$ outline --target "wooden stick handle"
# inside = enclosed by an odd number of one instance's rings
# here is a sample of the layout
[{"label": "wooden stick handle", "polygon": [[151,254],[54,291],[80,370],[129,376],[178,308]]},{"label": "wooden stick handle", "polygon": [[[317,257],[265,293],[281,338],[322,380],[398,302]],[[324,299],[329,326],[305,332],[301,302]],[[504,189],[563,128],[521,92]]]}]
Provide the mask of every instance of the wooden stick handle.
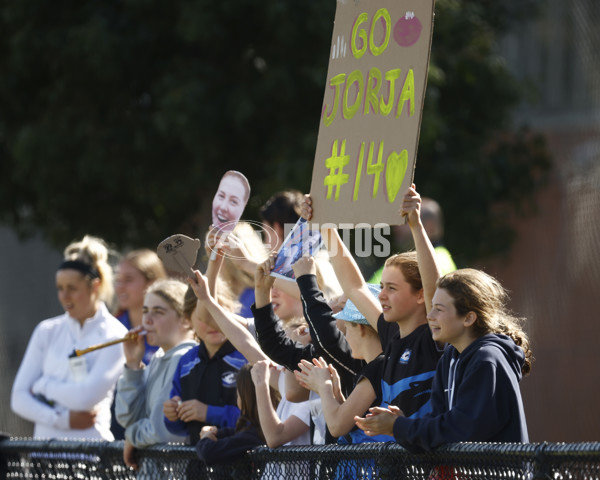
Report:
[{"label": "wooden stick handle", "polygon": [[146,332],[144,330],[137,333],[128,333],[122,338],[117,339],[85,348],[80,350],[79,349],[75,349],[71,356],[80,356],[96,350],[100,349],[116,344],[129,340],[134,339],[140,334],[145,334]]}]

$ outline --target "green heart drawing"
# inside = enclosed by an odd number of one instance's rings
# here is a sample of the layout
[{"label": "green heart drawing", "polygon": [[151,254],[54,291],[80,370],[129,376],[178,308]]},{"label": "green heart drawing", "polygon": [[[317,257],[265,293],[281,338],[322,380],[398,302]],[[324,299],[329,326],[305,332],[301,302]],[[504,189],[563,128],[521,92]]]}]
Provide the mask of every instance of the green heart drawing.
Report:
[{"label": "green heart drawing", "polygon": [[399,153],[393,151],[387,158],[385,175],[388,200],[391,204],[394,202],[405,177],[408,161],[408,153],[406,149]]}]

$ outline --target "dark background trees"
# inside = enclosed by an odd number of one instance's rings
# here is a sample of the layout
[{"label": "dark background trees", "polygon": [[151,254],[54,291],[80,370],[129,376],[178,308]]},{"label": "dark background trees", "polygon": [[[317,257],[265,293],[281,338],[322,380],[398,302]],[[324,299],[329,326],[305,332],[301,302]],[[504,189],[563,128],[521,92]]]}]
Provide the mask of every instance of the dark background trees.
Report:
[{"label": "dark background trees", "polygon": [[[100,235],[118,247],[154,245],[176,231],[196,235],[208,223],[207,207],[224,170],[237,169],[247,174],[254,191],[244,218],[255,218],[257,208],[274,192],[285,187],[309,191],[336,2],[250,2],[246,0],[159,2],[135,0],[49,3],[41,0],[0,2],[0,220],[25,235],[38,230],[58,247],[86,233]],[[536,1],[437,1],[432,53],[415,180],[420,191],[439,200],[446,212],[446,237],[449,248],[465,260],[503,252],[510,245],[509,215],[526,211],[550,163],[542,141],[511,123],[511,113],[523,98],[523,86],[516,81],[494,49],[499,36],[533,13]]]}]

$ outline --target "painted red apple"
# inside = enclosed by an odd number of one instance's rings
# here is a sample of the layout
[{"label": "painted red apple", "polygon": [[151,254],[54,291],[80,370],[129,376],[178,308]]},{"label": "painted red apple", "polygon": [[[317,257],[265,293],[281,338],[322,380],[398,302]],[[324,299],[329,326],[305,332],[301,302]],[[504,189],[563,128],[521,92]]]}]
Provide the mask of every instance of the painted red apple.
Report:
[{"label": "painted red apple", "polygon": [[401,46],[408,47],[416,43],[420,36],[422,29],[422,25],[418,18],[414,14],[414,12],[407,12],[404,16],[400,18],[394,27],[393,36],[396,42]]}]

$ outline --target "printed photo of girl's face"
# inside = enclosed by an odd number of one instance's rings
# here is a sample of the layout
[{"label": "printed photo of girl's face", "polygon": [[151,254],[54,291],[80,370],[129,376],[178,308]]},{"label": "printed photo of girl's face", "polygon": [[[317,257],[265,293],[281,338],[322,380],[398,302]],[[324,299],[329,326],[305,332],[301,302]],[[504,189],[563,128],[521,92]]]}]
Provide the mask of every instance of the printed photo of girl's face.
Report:
[{"label": "printed photo of girl's face", "polygon": [[249,187],[242,178],[236,175],[226,173],[222,178],[212,203],[212,223],[215,228],[231,231],[239,220],[245,208],[248,197]]}]

